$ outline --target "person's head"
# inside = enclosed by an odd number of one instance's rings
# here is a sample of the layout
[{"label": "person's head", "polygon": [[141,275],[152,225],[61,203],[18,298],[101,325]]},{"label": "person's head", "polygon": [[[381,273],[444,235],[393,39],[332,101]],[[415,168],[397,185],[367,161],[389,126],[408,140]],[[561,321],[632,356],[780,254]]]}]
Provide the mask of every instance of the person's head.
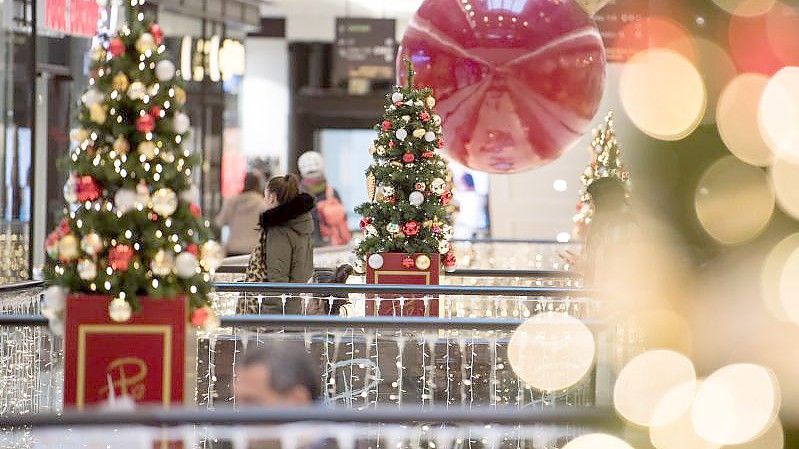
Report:
[{"label": "person's head", "polygon": [[273,177],[268,183],[265,192],[265,200],[268,209],[284,204],[296,198],[300,192],[299,182],[296,176],[292,174],[286,174],[288,175]]},{"label": "person's head", "polygon": [[235,394],[237,404],[248,406],[300,406],[312,404],[322,396],[319,368],[306,352],[303,344],[299,342],[274,342],[269,344],[247,350],[238,369],[235,384]]},{"label": "person's head", "polygon": [[300,175],[305,179],[322,179],[324,176],[324,161],[323,157],[319,152],[313,151],[308,151],[300,155],[297,162]]},{"label": "person's head", "polygon": [[250,192],[255,192],[259,194],[263,194],[263,181],[262,176],[255,172],[249,172],[245,175],[244,182],[243,193]]},{"label": "person's head", "polygon": [[613,214],[622,210],[627,203],[626,194],[626,190],[624,184],[618,180],[613,178],[603,178],[592,183],[586,190],[591,196],[594,206],[595,214]]}]

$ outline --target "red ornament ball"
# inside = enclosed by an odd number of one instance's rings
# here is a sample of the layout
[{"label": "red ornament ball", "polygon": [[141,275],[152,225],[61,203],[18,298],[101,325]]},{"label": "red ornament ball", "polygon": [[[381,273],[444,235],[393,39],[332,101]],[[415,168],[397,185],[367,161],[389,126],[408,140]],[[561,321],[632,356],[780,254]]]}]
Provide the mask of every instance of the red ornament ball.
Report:
[{"label": "red ornament ball", "polygon": [[414,221],[410,221],[406,223],[405,223],[402,228],[403,232],[406,236],[415,236],[419,233],[419,229],[420,227],[418,222]]},{"label": "red ornament ball", "polygon": [[424,112],[420,113],[419,117],[422,122],[428,122],[430,119],[430,114],[426,111],[422,111]]},{"label": "red ornament ball", "polygon": [[391,122],[387,120],[384,120],[381,125],[383,131],[388,131],[390,128],[391,130]]},{"label": "red ornament ball", "polygon": [[163,42],[163,32],[159,24],[155,23],[151,25],[149,30],[151,35],[152,35],[156,44],[159,45]]},{"label": "red ornament ball", "polygon": [[[461,0],[425,0],[408,26],[398,54],[410,58],[416,71],[415,85],[431,87],[437,96],[437,111],[444,123],[443,130],[450,156],[470,168],[497,173],[514,173],[544,165],[557,159],[564,151],[573,146],[589,127],[599,105],[604,89],[606,60],[604,46],[596,25],[575,1],[517,0],[512,9],[498,7],[489,1],[469,1],[470,10],[463,9]],[[396,61],[401,83],[405,82],[407,71],[401,57]]]},{"label": "red ornament ball", "polygon": [[445,256],[443,262],[446,267],[453,267],[456,263],[456,258],[453,252],[451,250]]},{"label": "red ornament ball", "polygon": [[434,152],[432,151],[426,151],[421,154],[421,156],[424,158],[430,159],[431,158],[434,156]]},{"label": "red ornament ball", "polygon": [[148,114],[155,118],[160,118],[160,115],[162,111],[162,108],[158,105],[154,105],[149,109]]},{"label": "red ornament ball", "polygon": [[113,270],[122,271],[127,271],[134,253],[132,248],[127,245],[119,245],[110,249],[108,256],[109,264]]},{"label": "red ornament ball", "polygon": [[92,201],[100,197],[102,189],[97,181],[91,176],[80,176],[76,185],[76,195],[79,202]]},{"label": "red ornament ball", "polygon": [[193,326],[199,327],[203,325],[210,315],[209,309],[206,307],[195,309],[192,313],[191,318],[191,322]]},{"label": "red ornament ball", "polygon": [[401,262],[402,266],[405,268],[413,268],[415,265],[414,259],[410,256],[404,256]]},{"label": "red ornament ball", "polygon": [[445,206],[449,204],[451,202],[452,198],[452,193],[449,191],[447,191],[442,194],[440,198],[441,204]]},{"label": "red ornament ball", "polygon": [[402,158],[403,162],[407,163],[411,163],[415,161],[415,156],[411,153],[405,153]]},{"label": "red ornament ball", "polygon": [[115,38],[111,40],[109,46],[109,50],[113,57],[120,57],[126,53],[126,47],[124,42],[119,38]]},{"label": "red ornament ball", "polygon": [[361,230],[365,229],[367,225],[368,225],[372,222],[371,218],[367,217],[363,217],[360,221],[359,225]]},{"label": "red ornament ball", "polygon": [[202,216],[202,212],[200,207],[199,205],[195,203],[191,203],[189,207],[191,213],[194,217],[198,218]]},{"label": "red ornament ball", "polygon": [[394,148],[395,146],[395,142],[394,140],[390,140],[389,142],[389,146],[390,148]]},{"label": "red ornament ball", "polygon": [[136,119],[136,128],[139,132],[143,133],[147,133],[152,132],[155,128],[155,118],[151,115],[147,114],[142,116],[141,116]]},{"label": "red ornament ball", "polygon": [[196,244],[191,244],[187,246],[186,251],[196,256],[199,256],[200,252],[200,247]]}]

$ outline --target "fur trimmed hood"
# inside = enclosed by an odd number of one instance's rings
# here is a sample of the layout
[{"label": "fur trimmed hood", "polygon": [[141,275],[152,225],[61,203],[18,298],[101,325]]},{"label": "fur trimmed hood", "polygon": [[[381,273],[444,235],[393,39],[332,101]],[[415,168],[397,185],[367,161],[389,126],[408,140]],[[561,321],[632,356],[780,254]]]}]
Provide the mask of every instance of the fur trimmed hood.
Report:
[{"label": "fur trimmed hood", "polygon": [[261,214],[259,222],[261,229],[265,230],[276,227],[283,226],[287,227],[300,234],[309,234],[313,232],[313,221],[309,212],[315,207],[315,202],[312,196],[306,193],[300,193],[297,197],[286,203],[266,211]]}]

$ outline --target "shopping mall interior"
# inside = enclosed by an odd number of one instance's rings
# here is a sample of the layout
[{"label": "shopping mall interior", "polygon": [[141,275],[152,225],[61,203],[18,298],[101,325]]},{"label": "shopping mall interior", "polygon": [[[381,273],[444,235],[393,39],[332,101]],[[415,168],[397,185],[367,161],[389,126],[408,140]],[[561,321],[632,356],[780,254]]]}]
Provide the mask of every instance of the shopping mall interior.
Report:
[{"label": "shopping mall interior", "polygon": [[0,448],[543,449],[799,449],[799,85],[799,0],[0,0],[0,128],[0,384]]}]

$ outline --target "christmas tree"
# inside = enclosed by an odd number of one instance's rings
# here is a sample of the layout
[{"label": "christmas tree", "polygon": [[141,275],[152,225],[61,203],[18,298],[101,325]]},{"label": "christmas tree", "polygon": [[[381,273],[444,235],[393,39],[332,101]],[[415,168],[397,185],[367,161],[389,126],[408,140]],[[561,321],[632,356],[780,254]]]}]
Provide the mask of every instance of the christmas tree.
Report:
[{"label": "christmas tree", "polygon": [[[212,240],[208,225],[195,201],[199,195],[191,182],[192,172],[200,158],[181,147],[190,128],[189,117],[180,110],[186,102],[186,94],[175,66],[166,53],[161,28],[141,12],[139,0],[130,0],[127,4],[128,22],[111,38],[95,38],[91,53],[91,71],[88,89],[81,97],[77,117],[79,127],[70,133],[74,144],[66,162],[70,172],[63,192],[67,204],[61,224],[47,239],[45,248],[50,258],[45,267],[46,280],[52,285],[50,295],[79,292],[113,296],[109,311],[113,320],[126,321],[138,306],[137,296],[171,298],[186,294],[195,313],[191,320],[199,325],[209,316],[208,297],[211,287],[211,273],[221,262],[223,255],[220,245]],[[50,307],[60,299],[50,297]]]},{"label": "christmas tree", "polygon": [[592,221],[595,211],[592,196],[589,189],[595,182],[605,179],[613,180],[622,184],[626,193],[629,194],[630,180],[629,173],[624,166],[621,159],[621,149],[617,141],[614,129],[613,113],[611,110],[606,116],[603,124],[593,130],[592,141],[590,149],[591,161],[581,176],[582,187],[577,205],[577,213],[573,219],[579,230],[578,234],[583,234]]},{"label": "christmas tree", "polygon": [[455,259],[450,243],[453,233],[451,218],[447,206],[452,202],[452,193],[447,187],[447,162],[437,153],[443,146],[441,119],[434,111],[435,101],[432,90],[428,88],[417,89],[413,85],[414,74],[412,64],[407,61],[408,71],[407,85],[398,87],[387,96],[383,120],[375,126],[378,136],[368,150],[374,159],[367,171],[369,201],[355,209],[362,217],[363,238],[354,251],[361,262],[369,255],[386,252],[419,253],[441,253],[443,265],[448,268],[454,267]]}]

